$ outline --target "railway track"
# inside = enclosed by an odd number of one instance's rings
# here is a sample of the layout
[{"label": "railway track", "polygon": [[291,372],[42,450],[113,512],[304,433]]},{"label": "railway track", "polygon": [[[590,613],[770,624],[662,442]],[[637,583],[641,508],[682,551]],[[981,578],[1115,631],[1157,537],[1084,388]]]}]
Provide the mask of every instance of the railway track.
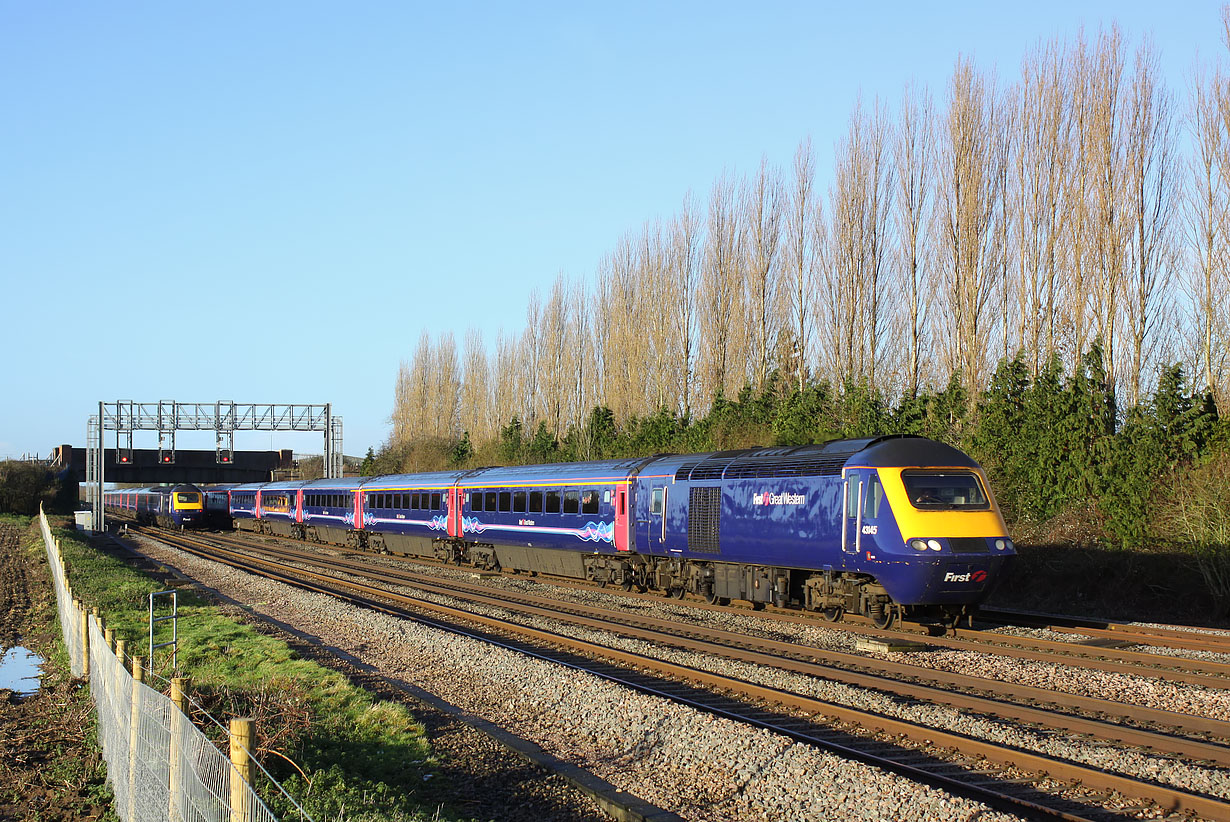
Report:
[{"label": "railway track", "polygon": [[[570,605],[531,595],[494,595],[491,588],[385,569],[373,574],[372,565],[273,545],[158,535],[185,550],[281,581],[343,597],[358,604],[420,620],[424,610],[456,631],[458,620],[531,646],[532,650],[634,687],[782,733],[794,738],[1029,817],[1084,819],[1108,818],[1100,803],[1115,803],[1105,797],[1073,802],[1092,788],[1134,798],[1118,805],[1195,814],[1208,819],[1230,819],[1230,806],[1224,800],[1015,749],[762,685],[725,673],[627,650],[604,643],[475,612],[475,608],[509,610],[595,632],[621,635],[743,665],[762,665],[959,708],[1049,727],[1053,733],[1078,733],[1224,766],[1230,763],[1230,751],[1221,742],[1230,736],[1227,724],[1198,717],[1164,716],[1099,701],[1078,700],[1063,713],[1020,703],[1045,697],[1055,703],[1054,693],[1013,687],[996,690],[976,677],[939,676],[931,670],[868,658],[839,659],[832,652],[731,634],[682,626],[676,622]],[[395,593],[390,585],[414,587],[434,599]],[[444,597],[465,600],[462,607],[440,604]],[[335,572],[367,577],[367,581],[339,578]],[[821,724],[809,717],[827,717]]]}]

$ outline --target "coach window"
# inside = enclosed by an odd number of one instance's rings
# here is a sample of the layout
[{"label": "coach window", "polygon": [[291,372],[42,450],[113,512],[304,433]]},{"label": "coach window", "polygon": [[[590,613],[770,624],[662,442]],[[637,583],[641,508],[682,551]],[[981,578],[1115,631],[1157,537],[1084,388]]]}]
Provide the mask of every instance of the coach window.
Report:
[{"label": "coach window", "polygon": [[587,489],[582,493],[581,504],[581,513],[586,514],[596,514],[599,510],[599,495],[597,490],[591,489]]},{"label": "coach window", "polygon": [[475,512],[479,512],[483,511],[483,496],[482,492],[476,491],[471,493],[471,510]]},{"label": "coach window", "polygon": [[527,504],[527,495],[525,491],[516,491],[513,495],[513,511],[519,513],[525,513]]},{"label": "coach window", "polygon": [[409,508],[416,510],[420,508],[420,494],[416,493],[410,495],[410,501]]},{"label": "coach window", "polygon": [[497,503],[497,492],[493,491],[487,491],[485,494],[485,511],[490,512],[494,512],[498,510]]},{"label": "coach window", "polygon": [[540,491],[530,491],[528,499],[528,511],[531,513],[541,513],[543,510],[543,493]]},{"label": "coach window", "polygon": [[567,491],[564,493],[563,506],[563,514],[577,514],[580,508],[579,503],[579,491]]},{"label": "coach window", "polygon": [[653,489],[652,493],[651,508],[651,514],[658,515],[663,514],[664,488],[659,487]]},{"label": "coach window", "polygon": [[431,510],[441,510],[441,506],[442,496],[440,493],[433,493],[431,496]]},{"label": "coach window", "polygon": [[546,492],[545,499],[545,513],[559,514],[561,510],[561,496],[559,491],[552,490]]},{"label": "coach window", "polygon": [[511,492],[507,491],[501,491],[498,496],[499,506],[499,512],[510,512],[511,508]]}]

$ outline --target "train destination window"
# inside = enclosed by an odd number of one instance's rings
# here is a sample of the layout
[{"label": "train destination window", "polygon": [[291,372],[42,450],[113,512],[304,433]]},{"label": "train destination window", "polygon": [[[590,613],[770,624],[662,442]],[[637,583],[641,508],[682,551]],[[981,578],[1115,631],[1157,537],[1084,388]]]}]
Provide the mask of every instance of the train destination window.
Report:
[{"label": "train destination window", "polygon": [[526,513],[527,495],[525,491],[516,491],[513,495],[513,512],[522,513]]},{"label": "train destination window", "polygon": [[564,493],[563,508],[563,514],[575,514],[579,512],[579,491],[567,491]]},{"label": "train destination window", "polygon": [[431,496],[431,510],[441,510],[441,493],[433,493]]},{"label": "train destination window", "polygon": [[528,511],[531,513],[541,513],[543,510],[543,493],[540,491],[530,491],[528,501]]},{"label": "train destination window", "polygon": [[660,515],[663,513],[664,492],[664,488],[653,488],[651,503],[651,514]]},{"label": "train destination window", "polygon": [[545,513],[551,513],[558,514],[561,510],[561,496],[559,491],[546,491],[545,502]]},{"label": "train destination window", "polygon": [[988,510],[990,505],[977,475],[968,471],[939,472],[931,471],[902,471],[902,478],[911,504],[921,510]]},{"label": "train destination window", "polygon": [[499,512],[509,512],[511,509],[511,492],[507,491],[501,491],[499,494]]},{"label": "train destination window", "polygon": [[602,498],[603,504],[609,504],[611,501],[611,491],[608,489],[604,490]]},{"label": "train destination window", "polygon": [[582,493],[581,504],[581,513],[586,514],[596,514],[599,510],[599,496],[597,491],[593,489],[587,489]]},{"label": "train destination window", "polygon": [[485,511],[494,512],[498,510],[497,505],[497,492],[493,491],[487,491],[485,495]]}]

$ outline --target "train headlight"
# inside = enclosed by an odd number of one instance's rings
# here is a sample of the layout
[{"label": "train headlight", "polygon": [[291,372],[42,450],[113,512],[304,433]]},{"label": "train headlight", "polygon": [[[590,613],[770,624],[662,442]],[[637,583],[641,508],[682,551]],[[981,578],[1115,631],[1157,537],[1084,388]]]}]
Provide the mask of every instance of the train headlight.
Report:
[{"label": "train headlight", "polygon": [[920,551],[926,551],[928,547],[926,540],[916,538],[909,541],[909,546],[914,549]]},{"label": "train headlight", "polygon": [[1011,550],[1014,547],[1011,539],[997,539],[995,542],[995,548],[999,551]]},{"label": "train headlight", "polygon": [[934,551],[941,551],[941,545],[938,540],[932,539],[927,541],[927,544],[930,549]]}]

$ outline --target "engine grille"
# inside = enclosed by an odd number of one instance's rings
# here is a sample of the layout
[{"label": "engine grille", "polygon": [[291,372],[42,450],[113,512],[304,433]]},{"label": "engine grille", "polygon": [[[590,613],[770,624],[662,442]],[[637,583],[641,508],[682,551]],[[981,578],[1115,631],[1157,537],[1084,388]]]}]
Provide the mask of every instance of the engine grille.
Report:
[{"label": "engine grille", "polygon": [[721,486],[691,487],[689,494],[688,546],[691,551],[716,554],[720,553]]}]

